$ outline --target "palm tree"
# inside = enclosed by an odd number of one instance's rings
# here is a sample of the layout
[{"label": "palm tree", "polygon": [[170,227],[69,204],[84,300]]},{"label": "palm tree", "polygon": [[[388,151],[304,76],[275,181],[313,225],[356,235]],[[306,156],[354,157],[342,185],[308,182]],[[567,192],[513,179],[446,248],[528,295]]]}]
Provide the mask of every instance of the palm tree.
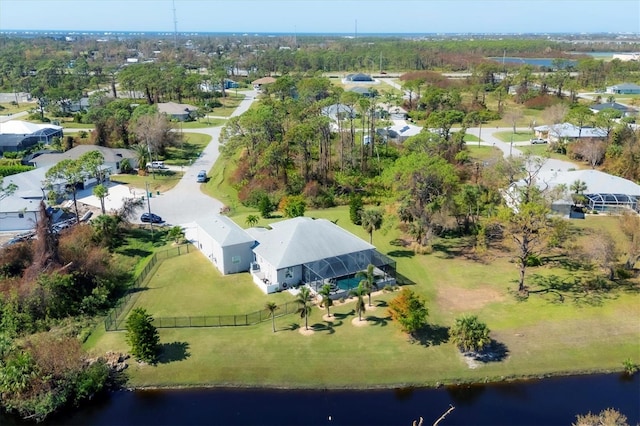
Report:
[{"label": "palm tree", "polygon": [[150,161],[149,152],[146,145],[142,144],[137,144],[132,147],[139,170],[144,170],[148,161]]},{"label": "palm tree", "polygon": [[362,315],[366,310],[366,304],[364,301],[364,296],[366,293],[365,287],[364,289],[361,282],[358,287],[350,291],[350,295],[357,297],[355,310],[357,314],[358,312],[359,321],[362,321]]},{"label": "palm tree", "polygon": [[106,214],[105,203],[105,199],[109,194],[108,188],[104,185],[100,183],[93,188],[93,195],[100,199],[101,209],[103,215]]},{"label": "palm tree", "polygon": [[300,314],[300,317],[305,319],[305,329],[308,330],[308,317],[311,312],[311,304],[312,300],[310,290],[308,287],[304,286],[300,290],[296,299],[296,302],[300,305],[297,312]]},{"label": "palm tree", "polygon": [[321,289],[319,293],[322,297],[322,304],[327,310],[327,316],[331,318],[330,310],[330,306],[334,305],[333,304],[333,301],[330,296],[331,290],[331,286],[327,284],[325,284]]},{"label": "palm tree", "polygon": [[254,227],[259,222],[259,218],[257,215],[251,214],[249,215],[248,215],[245,221],[248,227]]},{"label": "palm tree", "polygon": [[267,302],[265,305],[265,309],[268,310],[270,315],[272,319],[272,328],[274,333],[276,332],[275,323],[275,311],[280,308],[278,306],[275,302]]},{"label": "palm tree", "polygon": [[372,243],[372,236],[374,230],[379,230],[382,224],[383,219],[382,212],[374,209],[362,211],[361,218],[362,227],[365,229],[370,236],[370,243]]},{"label": "palm tree", "polygon": [[471,351],[477,351],[481,350],[491,342],[489,335],[490,331],[485,323],[479,322],[476,315],[464,315],[461,317],[457,318],[455,324],[449,329],[449,334],[453,343],[461,350],[466,352]]},{"label": "palm tree", "polygon": [[366,292],[368,296],[369,302],[369,306],[372,306],[371,299],[371,293],[376,285],[375,281],[376,277],[374,273],[375,268],[373,264],[369,264],[366,271],[361,271],[356,274],[356,278],[362,278],[359,285],[363,287]]}]

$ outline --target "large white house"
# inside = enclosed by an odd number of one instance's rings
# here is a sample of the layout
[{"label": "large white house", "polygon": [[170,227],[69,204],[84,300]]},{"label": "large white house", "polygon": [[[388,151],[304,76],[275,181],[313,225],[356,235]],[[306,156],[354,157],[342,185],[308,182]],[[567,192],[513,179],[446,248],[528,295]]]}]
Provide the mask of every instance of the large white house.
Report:
[{"label": "large white house", "polygon": [[317,292],[324,284],[332,284],[335,295],[343,294],[357,285],[358,280],[354,277],[358,272],[366,270],[369,264],[374,264],[379,285],[395,282],[395,262],[376,251],[374,246],[327,220],[299,217],[274,223],[268,228],[252,228],[244,230],[227,217],[215,215],[210,219],[185,226],[185,236],[209,258],[223,274],[249,271],[255,284],[267,294],[305,285]]}]

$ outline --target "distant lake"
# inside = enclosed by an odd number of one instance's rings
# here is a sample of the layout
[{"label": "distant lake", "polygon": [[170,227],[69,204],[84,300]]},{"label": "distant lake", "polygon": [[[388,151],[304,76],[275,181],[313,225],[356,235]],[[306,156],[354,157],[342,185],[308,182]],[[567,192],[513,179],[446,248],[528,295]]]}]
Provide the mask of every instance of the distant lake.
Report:
[{"label": "distant lake", "polygon": [[[553,67],[554,58],[532,58],[510,57],[492,57],[488,58],[497,62],[502,63],[503,61],[507,64],[528,64],[537,67],[545,67],[549,68]],[[564,59],[565,64],[573,66],[577,65],[577,61]]]},{"label": "distant lake", "polygon": [[[615,408],[627,417],[629,424],[635,425],[640,423],[640,373],[632,377],[611,374],[552,378],[540,380],[483,385],[446,387],[438,389],[412,389],[352,391],[324,390],[312,391],[294,390],[208,389],[129,391],[115,392],[87,404],[77,411],[46,422],[42,426],[61,425],[69,426],[208,425],[380,425],[411,426],[412,422],[422,416],[426,425],[432,425],[452,404],[455,408],[440,425],[572,425],[577,414],[597,413],[608,408]],[[0,416],[0,425],[20,425]]]}]

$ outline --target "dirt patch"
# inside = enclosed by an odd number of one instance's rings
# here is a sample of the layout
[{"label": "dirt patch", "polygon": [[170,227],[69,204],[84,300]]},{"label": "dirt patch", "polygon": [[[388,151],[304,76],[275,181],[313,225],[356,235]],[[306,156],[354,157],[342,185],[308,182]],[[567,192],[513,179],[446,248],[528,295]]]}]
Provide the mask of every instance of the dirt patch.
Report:
[{"label": "dirt patch", "polygon": [[306,329],[304,328],[306,327],[300,327],[299,329],[299,333],[305,336],[309,336],[314,334],[314,330],[312,328]]},{"label": "dirt patch", "polygon": [[485,287],[476,289],[469,289],[453,287],[439,287],[436,298],[437,303],[443,310],[457,312],[462,312],[472,310],[477,310],[491,303],[504,301],[505,295],[494,289]]},{"label": "dirt patch", "polygon": [[369,322],[365,319],[360,320],[358,317],[356,317],[352,320],[351,324],[357,327],[361,327],[369,325]]}]

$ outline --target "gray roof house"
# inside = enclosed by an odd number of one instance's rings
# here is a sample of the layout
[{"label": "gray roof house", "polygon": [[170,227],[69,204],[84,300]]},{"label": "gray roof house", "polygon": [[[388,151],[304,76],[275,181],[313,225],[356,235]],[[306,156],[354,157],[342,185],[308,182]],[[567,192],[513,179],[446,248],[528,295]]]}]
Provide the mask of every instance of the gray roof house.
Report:
[{"label": "gray roof house", "polygon": [[350,118],[354,118],[357,116],[355,109],[347,105],[337,103],[339,104],[333,104],[323,108],[321,113],[326,116],[335,121],[339,118],[344,119]]},{"label": "gray roof house", "polygon": [[121,172],[122,160],[127,159],[132,168],[137,167],[137,161],[135,153],[131,150],[122,148],[111,148],[94,145],[78,145],[73,148],[65,152],[59,153],[49,153],[43,154],[31,160],[36,167],[51,166],[65,159],[70,159],[75,160],[84,154],[91,151],[100,151],[104,158],[104,169],[109,169],[110,173],[117,174]]},{"label": "gray roof house", "polygon": [[375,247],[326,219],[314,219],[306,217],[298,217],[271,224],[271,228],[251,228],[246,231],[258,242],[253,249],[254,259],[250,271],[254,281],[265,293],[272,293],[305,284],[317,293],[324,284],[330,284],[335,295],[345,294],[359,283],[359,279],[353,277],[358,272],[367,269],[368,264],[372,264],[376,267],[377,275],[383,276],[386,283],[395,281],[395,262],[376,251]]},{"label": "gray roof house", "polygon": [[1,199],[0,206],[0,231],[20,231],[33,229],[39,219],[39,208],[41,199],[27,199],[12,195]]},{"label": "gray roof house", "polygon": [[249,271],[255,284],[266,294],[296,288],[301,285],[306,285],[316,292],[325,284],[331,284],[334,298],[346,294],[361,281],[354,277],[357,272],[365,270],[372,263],[376,268],[379,285],[395,282],[395,261],[377,252],[375,247],[328,220],[299,217],[274,223],[268,228],[257,228],[243,229],[226,216],[213,215],[211,219],[203,220],[183,225],[185,237],[195,245],[216,267],[223,275]]},{"label": "gray roof house", "polygon": [[190,241],[210,260],[223,275],[248,271],[253,258],[252,248],[255,244],[255,240],[248,233],[229,218],[221,215],[214,215],[211,219],[195,222],[184,226],[185,238]]},{"label": "gray roof house", "polygon": [[186,121],[191,120],[195,118],[195,112],[198,108],[192,105],[187,104],[183,104],[172,102],[165,103],[158,103],[157,106],[159,112],[165,114],[173,119],[180,121]]},{"label": "gray roof house", "polygon": [[640,94],[640,86],[636,84],[632,83],[622,83],[606,87],[606,93],[617,94]]},{"label": "gray roof house", "polygon": [[565,140],[588,139],[603,139],[607,137],[607,133],[606,129],[590,127],[583,127],[581,128],[570,123],[561,123],[559,124],[538,126],[534,128],[536,138],[548,139],[551,142],[556,142],[563,139]]},{"label": "gray roof house", "polygon": [[638,114],[637,110],[631,107],[615,102],[606,102],[608,103],[603,103],[592,105],[588,108],[595,113],[599,113],[601,111],[608,109],[613,109],[620,112],[624,116],[632,116]]}]

